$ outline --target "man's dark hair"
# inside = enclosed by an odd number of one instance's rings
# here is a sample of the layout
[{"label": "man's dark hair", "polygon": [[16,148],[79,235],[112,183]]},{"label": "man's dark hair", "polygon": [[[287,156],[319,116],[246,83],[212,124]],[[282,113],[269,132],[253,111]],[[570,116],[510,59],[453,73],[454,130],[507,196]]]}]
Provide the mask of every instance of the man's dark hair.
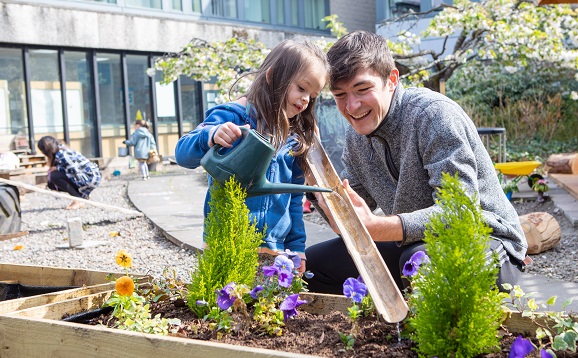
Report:
[{"label": "man's dark hair", "polygon": [[330,89],[339,83],[348,81],[352,79],[360,68],[370,68],[386,82],[395,64],[387,43],[386,39],[376,34],[365,31],[355,31],[339,39],[330,49],[327,54],[330,67]]}]

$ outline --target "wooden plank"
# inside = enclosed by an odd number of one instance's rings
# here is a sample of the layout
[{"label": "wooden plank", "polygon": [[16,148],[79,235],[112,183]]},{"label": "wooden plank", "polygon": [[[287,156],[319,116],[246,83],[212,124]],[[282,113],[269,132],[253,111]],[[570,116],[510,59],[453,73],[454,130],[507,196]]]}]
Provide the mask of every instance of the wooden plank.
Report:
[{"label": "wooden plank", "polygon": [[335,220],[348,251],[365,283],[378,311],[387,322],[398,322],[404,319],[408,312],[408,305],[394,281],[375,244],[366,228],[357,215],[349,196],[322,146],[319,139],[316,135],[314,144],[309,151],[307,162],[316,181],[319,186],[333,189],[333,193],[322,193],[331,215]]},{"label": "wooden plank", "polygon": [[30,232],[26,231],[20,231],[20,232],[5,234],[0,234],[0,241],[10,240],[11,239],[20,237],[28,234]]},{"label": "wooden plank", "polygon": [[111,329],[99,326],[91,326],[65,322],[59,322],[41,319],[32,320],[21,317],[0,316],[0,358],[38,358],[55,357],[64,358],[139,357],[201,358],[221,358],[225,357],[246,358],[294,357],[299,358],[312,357],[314,356],[233,345],[214,342],[172,337],[166,337]]},{"label": "wooden plank", "polygon": [[325,315],[337,311],[346,314],[348,313],[348,309],[352,304],[351,300],[343,296],[327,294],[311,293],[307,292],[305,293],[300,293],[299,299],[308,301],[307,305],[301,305],[299,309],[312,314],[319,315]]},{"label": "wooden plank", "polygon": [[80,202],[101,208],[106,209],[119,211],[128,214],[138,216],[144,216],[144,214],[138,211],[133,210],[119,207],[107,204],[81,198],[71,196],[60,192],[54,191],[38,188],[38,187],[20,182],[0,178],[0,182],[2,182],[29,190],[38,192],[65,199],[72,200]]},{"label": "wooden plank", "polygon": [[[0,263],[0,281],[15,281],[21,284],[43,286],[90,286],[108,282],[108,276],[111,275],[115,278],[124,275],[124,273],[112,273],[101,271],[90,270],[70,268],[62,268],[39,266],[11,264],[4,264]],[[146,276],[140,275],[132,275],[142,279]]]},{"label": "wooden plank", "polygon": [[33,307],[40,306],[56,302],[77,298],[84,296],[111,290],[114,289],[114,282],[109,282],[98,285],[61,291],[53,293],[44,294],[36,296],[26,297],[4,301],[0,301],[0,314],[3,314],[15,311],[27,309]]},{"label": "wooden plank", "polygon": [[548,178],[550,179],[559,186],[566,190],[571,195],[578,200],[578,174],[548,174]]}]

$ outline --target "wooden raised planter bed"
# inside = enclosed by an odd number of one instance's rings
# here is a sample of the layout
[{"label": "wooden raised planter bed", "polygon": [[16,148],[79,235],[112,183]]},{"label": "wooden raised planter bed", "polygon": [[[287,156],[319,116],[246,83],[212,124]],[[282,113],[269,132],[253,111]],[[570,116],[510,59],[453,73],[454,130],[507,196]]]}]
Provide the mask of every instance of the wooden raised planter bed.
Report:
[{"label": "wooden raised planter bed", "polygon": [[[114,289],[114,283],[108,279],[111,273],[91,270],[62,268],[9,264],[0,264],[0,283],[11,284],[18,284],[30,286],[41,286],[59,288],[65,288],[65,289],[54,292],[2,301],[0,301],[0,314],[4,314],[10,312],[48,304],[61,301],[73,299]],[[112,273],[112,276],[117,277],[124,275],[119,273]],[[3,331],[0,328],[0,336]],[[0,357],[4,356],[0,353]]]},{"label": "wooden raised planter bed", "polygon": [[[229,356],[234,357],[312,357],[294,353],[226,344],[185,338],[169,337],[131,332],[103,327],[61,321],[61,317],[100,308],[113,292],[113,290],[70,299],[0,315],[0,357],[6,358],[27,357],[31,358],[52,356],[65,357],[88,357],[121,356],[125,355],[149,357],[153,356],[179,358],[204,357],[208,358]],[[314,314],[327,314],[333,311],[346,311],[351,301],[342,296],[315,294],[301,294],[301,298],[312,302],[299,308]],[[535,331],[535,327],[531,321],[514,312],[504,323],[512,333],[526,333]]]}]

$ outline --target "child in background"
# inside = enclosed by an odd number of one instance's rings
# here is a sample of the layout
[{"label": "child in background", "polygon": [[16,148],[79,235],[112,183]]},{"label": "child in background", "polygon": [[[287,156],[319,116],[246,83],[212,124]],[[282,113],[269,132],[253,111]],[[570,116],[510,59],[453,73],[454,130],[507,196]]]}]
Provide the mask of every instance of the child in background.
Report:
[{"label": "child in background", "polygon": [[[54,137],[48,136],[44,136],[39,140],[38,145],[39,150],[45,155],[50,166],[48,173],[48,188],[52,190],[67,192],[72,196],[80,198],[88,199],[91,192],[100,184],[101,178],[101,174],[97,165],[78,152],[57,141]],[[85,204],[74,200],[70,205],[66,207],[67,210],[78,209]]]},{"label": "child in background", "polygon": [[134,156],[138,161],[143,180],[147,180],[150,178],[147,161],[149,157],[149,152],[152,150],[156,150],[156,143],[153,136],[148,129],[149,127],[146,121],[141,119],[137,119],[133,126],[135,130],[129,140],[125,140],[123,143],[129,146],[134,146]]},{"label": "child in background", "polygon": [[[176,147],[176,160],[179,165],[192,169],[198,167],[203,156],[215,143],[227,148],[232,148],[243,134],[238,127],[243,126],[255,129],[266,137],[270,136],[272,144],[276,147],[277,151],[270,164],[266,178],[273,183],[304,184],[305,158],[314,138],[316,125],[314,110],[315,101],[327,81],[329,69],[325,55],[319,47],[304,38],[297,38],[284,41],[273,49],[255,73],[255,79],[247,93],[235,101],[216,106],[207,111],[205,120],[194,130],[181,138]],[[260,252],[265,254],[276,255],[287,250],[298,253],[302,260],[299,272],[305,272],[304,252],[306,236],[303,219],[302,206],[303,193],[285,193],[247,198],[246,203],[251,213],[251,220],[256,219],[258,230],[267,230]],[[208,191],[205,202],[205,218],[208,213],[210,196]]]}]

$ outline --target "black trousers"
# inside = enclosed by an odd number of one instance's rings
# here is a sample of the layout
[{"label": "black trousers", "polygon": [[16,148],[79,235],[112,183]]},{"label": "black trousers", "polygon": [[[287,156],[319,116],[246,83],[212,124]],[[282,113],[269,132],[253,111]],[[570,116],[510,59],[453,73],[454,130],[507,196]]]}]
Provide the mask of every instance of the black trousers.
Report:
[{"label": "black trousers", "polygon": [[[311,246],[306,249],[307,269],[315,275],[308,282],[308,289],[312,292],[336,294],[343,295],[343,282],[350,277],[357,278],[359,273],[341,237]],[[409,286],[409,281],[402,279],[402,270],[404,265],[414,253],[421,250],[425,251],[425,243],[421,241],[410,245],[400,247],[394,242],[376,242],[376,246],[400,291]],[[520,275],[522,271],[522,265],[512,258],[507,257],[502,263],[497,279],[498,287],[502,290],[501,283],[517,284]],[[490,244],[491,251],[503,250],[503,246],[499,240],[493,239]]]},{"label": "black trousers", "polygon": [[82,197],[78,190],[78,187],[68,178],[64,172],[58,171],[53,171],[48,174],[48,188],[52,190],[66,192],[75,197]]}]

